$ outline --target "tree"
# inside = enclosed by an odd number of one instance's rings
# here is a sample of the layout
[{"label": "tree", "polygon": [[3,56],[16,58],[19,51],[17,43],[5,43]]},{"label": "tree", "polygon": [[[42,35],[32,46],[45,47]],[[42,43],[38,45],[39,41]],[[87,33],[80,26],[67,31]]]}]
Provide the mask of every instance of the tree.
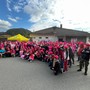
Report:
[{"label": "tree", "polygon": [[19,34],[24,35],[22,36],[29,37],[31,32],[31,31],[28,30],[23,28],[12,28],[14,29],[10,29],[6,31],[6,33],[12,36]]}]

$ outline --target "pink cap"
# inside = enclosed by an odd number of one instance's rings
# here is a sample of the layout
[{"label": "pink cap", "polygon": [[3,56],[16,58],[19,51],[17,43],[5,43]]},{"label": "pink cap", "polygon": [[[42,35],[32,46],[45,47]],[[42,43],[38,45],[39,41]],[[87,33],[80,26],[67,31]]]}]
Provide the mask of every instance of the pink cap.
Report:
[{"label": "pink cap", "polygon": [[58,59],[58,55],[54,55],[54,58],[57,59]]}]

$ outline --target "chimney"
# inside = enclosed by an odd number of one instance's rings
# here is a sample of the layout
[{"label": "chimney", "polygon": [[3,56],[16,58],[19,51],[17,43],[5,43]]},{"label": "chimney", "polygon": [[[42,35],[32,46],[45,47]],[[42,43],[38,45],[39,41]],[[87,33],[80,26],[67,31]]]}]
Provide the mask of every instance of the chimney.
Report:
[{"label": "chimney", "polygon": [[60,24],[60,28],[62,28],[62,24]]}]

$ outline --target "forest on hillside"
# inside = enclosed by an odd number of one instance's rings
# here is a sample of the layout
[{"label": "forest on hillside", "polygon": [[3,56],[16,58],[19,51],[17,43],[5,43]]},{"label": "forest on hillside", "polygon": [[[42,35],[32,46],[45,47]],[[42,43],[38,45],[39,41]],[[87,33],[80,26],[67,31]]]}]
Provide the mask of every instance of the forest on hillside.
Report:
[{"label": "forest on hillside", "polygon": [[18,28],[12,28],[14,29],[10,29],[6,31],[6,34],[13,36],[19,34],[24,35],[22,36],[29,37],[31,32],[32,31],[26,30],[28,29]]}]

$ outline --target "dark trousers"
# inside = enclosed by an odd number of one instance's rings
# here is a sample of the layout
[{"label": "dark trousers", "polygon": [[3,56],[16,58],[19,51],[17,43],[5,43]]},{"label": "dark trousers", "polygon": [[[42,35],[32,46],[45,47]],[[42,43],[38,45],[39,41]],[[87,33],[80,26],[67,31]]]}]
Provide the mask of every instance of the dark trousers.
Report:
[{"label": "dark trousers", "polygon": [[54,70],[54,74],[57,75],[58,73],[62,73],[61,66],[60,68],[60,64],[61,63],[57,62],[55,64]]},{"label": "dark trousers", "polygon": [[81,56],[79,54],[78,56],[78,61],[82,60],[81,59]]},{"label": "dark trousers", "polygon": [[81,71],[84,66],[85,66],[85,73],[87,73],[88,69],[89,61],[87,60],[81,60],[80,63],[80,69]]},{"label": "dark trousers", "polygon": [[5,53],[6,58],[7,57],[11,57],[11,53]]},{"label": "dark trousers", "polygon": [[71,68],[73,62],[74,65],[74,56],[69,56],[69,65]]}]

